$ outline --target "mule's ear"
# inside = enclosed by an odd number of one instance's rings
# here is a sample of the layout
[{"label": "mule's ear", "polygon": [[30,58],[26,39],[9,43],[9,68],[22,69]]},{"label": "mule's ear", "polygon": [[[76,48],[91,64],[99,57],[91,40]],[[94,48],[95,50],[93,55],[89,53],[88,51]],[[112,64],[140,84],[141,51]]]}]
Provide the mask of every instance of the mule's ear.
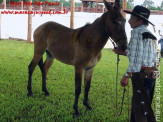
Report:
[{"label": "mule's ear", "polygon": [[121,0],[115,0],[115,2],[114,6],[120,11],[121,10],[120,1]]},{"label": "mule's ear", "polygon": [[109,11],[112,9],[112,5],[105,0],[102,1],[104,2],[106,9],[107,7],[108,12]]}]

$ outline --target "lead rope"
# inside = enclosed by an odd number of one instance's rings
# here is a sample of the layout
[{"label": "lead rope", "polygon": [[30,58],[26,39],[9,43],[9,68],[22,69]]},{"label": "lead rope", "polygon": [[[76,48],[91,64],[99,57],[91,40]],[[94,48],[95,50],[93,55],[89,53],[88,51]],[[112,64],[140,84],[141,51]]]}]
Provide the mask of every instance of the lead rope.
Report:
[{"label": "lead rope", "polygon": [[129,101],[130,99],[129,94],[130,96],[129,91],[129,84],[128,86],[128,122],[130,122],[130,112],[129,107],[130,109]]},{"label": "lead rope", "polygon": [[[126,90],[126,89],[124,86],[123,93],[121,104],[120,112],[118,112],[118,74],[119,68],[119,64],[120,58],[119,60],[119,56],[117,53],[117,65],[116,78],[116,113],[117,117],[121,116],[123,107],[125,94]],[[115,48],[116,48],[115,44],[111,38],[109,38],[111,41],[114,47]],[[128,110],[129,110],[129,109],[128,108]],[[128,117],[129,117],[129,116],[128,115]]]},{"label": "lead rope", "polygon": [[116,111],[117,117],[121,116],[123,107],[125,94],[126,90],[126,89],[124,86],[123,93],[121,104],[120,112],[118,112],[118,76],[119,68],[119,64],[120,58],[119,60],[119,55],[117,55],[117,66],[116,79]]}]

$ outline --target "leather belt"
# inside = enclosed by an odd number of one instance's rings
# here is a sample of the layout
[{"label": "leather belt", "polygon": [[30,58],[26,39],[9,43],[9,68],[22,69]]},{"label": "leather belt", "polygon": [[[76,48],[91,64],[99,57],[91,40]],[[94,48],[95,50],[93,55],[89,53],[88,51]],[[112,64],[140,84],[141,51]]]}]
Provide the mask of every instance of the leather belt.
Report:
[{"label": "leather belt", "polygon": [[141,69],[142,69],[151,68],[147,66],[142,66]]}]

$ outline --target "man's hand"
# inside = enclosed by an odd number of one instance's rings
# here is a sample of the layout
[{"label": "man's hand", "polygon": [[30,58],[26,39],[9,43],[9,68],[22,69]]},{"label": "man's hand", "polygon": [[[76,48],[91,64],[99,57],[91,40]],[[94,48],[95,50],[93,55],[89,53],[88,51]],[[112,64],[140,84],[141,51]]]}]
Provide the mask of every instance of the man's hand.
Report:
[{"label": "man's hand", "polygon": [[121,80],[121,86],[124,87],[128,85],[129,78],[128,78],[125,76],[123,76]]}]

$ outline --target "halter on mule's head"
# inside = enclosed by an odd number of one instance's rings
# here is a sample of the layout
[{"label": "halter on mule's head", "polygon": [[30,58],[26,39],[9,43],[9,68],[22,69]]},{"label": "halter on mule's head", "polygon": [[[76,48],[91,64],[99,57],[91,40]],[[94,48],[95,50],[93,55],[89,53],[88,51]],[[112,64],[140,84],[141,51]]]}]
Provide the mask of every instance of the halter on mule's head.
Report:
[{"label": "halter on mule's head", "polygon": [[119,49],[123,51],[126,50],[127,46],[127,39],[125,29],[125,24],[126,20],[123,17],[121,13],[120,2],[120,0],[115,0],[115,3],[113,7],[110,3],[109,3],[104,0],[104,3],[108,11],[106,12],[107,16],[105,20],[105,30],[107,30],[109,37],[111,37],[112,40],[117,44]]}]

